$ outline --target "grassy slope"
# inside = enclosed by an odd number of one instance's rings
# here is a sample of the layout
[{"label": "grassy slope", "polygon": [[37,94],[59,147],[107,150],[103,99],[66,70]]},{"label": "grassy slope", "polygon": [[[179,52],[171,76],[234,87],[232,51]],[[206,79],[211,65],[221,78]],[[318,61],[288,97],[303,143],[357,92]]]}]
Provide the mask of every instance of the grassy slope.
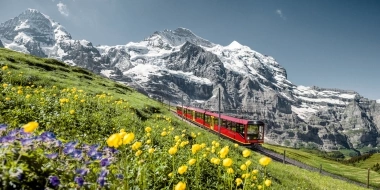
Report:
[{"label": "grassy slope", "polygon": [[[87,135],[77,134],[63,136],[68,140],[73,140],[88,141],[88,139],[103,139],[103,142],[97,142],[104,145],[104,139],[116,130],[132,126],[142,128],[146,126],[164,126],[168,124],[157,122],[155,111],[159,112],[166,117],[171,118],[175,126],[191,129],[196,132],[204,130],[199,129],[195,129],[175,118],[159,103],[146,97],[127,87],[118,84],[108,79],[89,73],[85,70],[74,67],[70,67],[51,59],[44,59],[0,48],[0,64],[8,66],[13,78],[9,79],[14,86],[23,85],[30,82],[38,86],[42,86],[46,88],[52,88],[53,84],[59,89],[75,87],[81,89],[94,96],[103,92],[112,94],[115,99],[121,98],[129,102],[130,109],[125,110],[125,115],[128,119],[124,123],[107,123],[102,126],[101,120],[97,124],[103,127],[98,129],[89,128],[81,132]],[[269,172],[273,180],[273,189],[292,189],[296,188],[305,189],[362,189],[362,188],[337,180],[295,167],[274,162],[269,167]],[[40,120],[42,130],[53,130],[58,136],[62,136],[65,131],[58,131],[62,127],[66,127],[72,123],[58,123],[49,129],[49,122],[44,123],[41,113],[37,113],[23,117],[11,117],[8,110],[1,108],[0,123],[7,123],[14,128],[33,119]],[[244,162],[242,158],[238,156],[243,148],[231,148],[231,154],[237,161],[238,166]],[[208,133],[204,136],[199,137],[199,141],[211,142],[213,140],[220,140],[217,136]],[[258,165],[258,159],[263,156],[255,154],[252,157],[253,165]],[[221,139],[220,142],[233,147],[232,143]],[[23,80],[13,73],[20,73],[23,72]],[[83,126],[74,122],[78,131]],[[3,102],[6,94],[3,93],[0,97]],[[95,136],[101,133],[104,137]],[[215,175],[215,171],[210,173]],[[112,122],[113,116],[110,115]]]},{"label": "grassy slope", "polygon": [[360,163],[355,164],[355,166],[363,169],[367,169],[372,167],[373,166],[377,163],[379,163],[380,165],[380,153],[375,153],[377,154],[374,154],[369,158],[364,161],[358,162]]},{"label": "grassy slope", "polygon": [[[368,182],[367,181],[367,169],[362,169],[366,167],[359,168],[342,164],[338,162],[324,159],[315,155],[311,153],[304,152],[300,150],[289,148],[277,146],[266,144],[264,144],[264,147],[271,149],[279,153],[283,153],[284,150],[286,150],[286,156],[294,159],[314,167],[319,168],[321,163],[323,170],[339,175],[346,177],[350,179],[364,183]],[[370,182],[371,186],[380,187],[380,174],[371,170],[370,175]]]}]

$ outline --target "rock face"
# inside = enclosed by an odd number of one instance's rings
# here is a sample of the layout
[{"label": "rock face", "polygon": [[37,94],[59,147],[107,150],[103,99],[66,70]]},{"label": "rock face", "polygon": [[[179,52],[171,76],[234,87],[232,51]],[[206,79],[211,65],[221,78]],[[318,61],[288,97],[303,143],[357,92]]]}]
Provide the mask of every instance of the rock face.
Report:
[{"label": "rock face", "polygon": [[379,146],[380,138],[380,103],[373,100],[369,100],[352,91],[299,86],[291,83],[287,78],[286,70],[272,57],[264,55],[234,41],[228,47],[212,43],[196,35],[189,30],[184,28],[154,32],[151,36],[139,42],[131,42],[125,45],[113,46],[102,46],[94,47],[91,42],[84,40],[73,40],[70,34],[58,23],[36,10],[29,9],[20,15],[0,25],[0,39],[7,48],[44,57],[50,57],[62,60],[71,65],[77,65],[91,70],[125,84],[132,86],[141,92],[155,98],[162,98],[173,103],[181,104],[182,98],[185,105],[197,106],[212,110],[217,110],[218,96],[218,90],[221,89],[222,105],[222,111],[230,115],[252,119],[260,119],[266,122],[266,141],[289,146],[303,146],[316,147],[326,150],[333,150],[343,148],[360,149],[364,147],[374,147]]},{"label": "rock face", "polygon": [[0,48],[4,48],[4,46],[1,41],[0,39]]}]

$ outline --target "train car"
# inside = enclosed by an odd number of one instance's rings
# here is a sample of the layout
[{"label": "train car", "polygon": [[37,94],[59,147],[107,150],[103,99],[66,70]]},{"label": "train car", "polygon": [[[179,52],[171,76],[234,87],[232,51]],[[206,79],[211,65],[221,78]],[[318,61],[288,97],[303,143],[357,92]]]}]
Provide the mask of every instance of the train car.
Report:
[{"label": "train car", "polygon": [[248,120],[236,118],[222,114],[220,115],[221,123],[219,127],[218,122],[219,114],[197,108],[177,106],[177,114],[186,119],[200,126],[211,130],[216,133],[220,134],[234,141],[245,145],[260,144],[264,143],[264,129],[265,125],[264,122],[257,120]]}]

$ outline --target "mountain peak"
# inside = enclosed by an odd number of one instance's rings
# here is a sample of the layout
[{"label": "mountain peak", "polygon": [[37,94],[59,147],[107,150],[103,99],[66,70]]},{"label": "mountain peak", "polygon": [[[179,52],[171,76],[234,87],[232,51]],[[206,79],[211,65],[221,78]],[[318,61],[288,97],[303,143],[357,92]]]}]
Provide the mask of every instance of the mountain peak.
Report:
[{"label": "mountain peak", "polygon": [[181,27],[178,28],[174,30],[165,29],[164,31],[155,32],[154,34],[160,36],[163,41],[164,41],[172,46],[177,46],[182,45],[187,41],[188,41],[196,45],[198,45],[207,47],[211,47],[215,46],[214,44],[194,34],[191,30]]},{"label": "mountain peak", "polygon": [[29,8],[24,12],[37,13],[41,13],[36,9]]},{"label": "mountain peak", "polygon": [[227,47],[231,49],[238,49],[243,47],[243,45],[242,45],[236,41],[234,41],[230,43]]}]

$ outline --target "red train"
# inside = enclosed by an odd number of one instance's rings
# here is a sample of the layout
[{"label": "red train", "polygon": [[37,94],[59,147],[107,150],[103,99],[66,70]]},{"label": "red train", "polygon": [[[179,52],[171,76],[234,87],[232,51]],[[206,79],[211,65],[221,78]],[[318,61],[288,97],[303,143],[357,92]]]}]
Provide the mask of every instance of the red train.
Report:
[{"label": "red train", "polygon": [[[221,114],[221,119],[220,134],[241,144],[246,145],[262,144],[264,141],[264,122],[255,120],[248,120],[236,118],[224,115]],[[216,113],[196,108],[186,107],[177,106],[177,114],[186,119],[202,127],[212,130],[217,133],[219,133],[218,118],[219,113]]]}]

